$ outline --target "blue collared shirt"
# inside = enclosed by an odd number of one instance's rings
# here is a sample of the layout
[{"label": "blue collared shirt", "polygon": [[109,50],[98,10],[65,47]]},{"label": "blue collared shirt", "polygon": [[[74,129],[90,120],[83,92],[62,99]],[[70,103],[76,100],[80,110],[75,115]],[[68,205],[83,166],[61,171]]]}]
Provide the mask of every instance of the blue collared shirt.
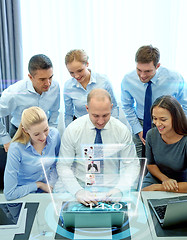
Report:
[{"label": "blue collared shirt", "polygon": [[[17,127],[18,127],[21,121],[21,117],[23,110],[29,107],[34,106],[38,106],[44,110],[48,118],[49,125],[52,126],[57,127],[59,113],[60,103],[60,91],[59,84],[53,80],[48,91],[41,94],[41,95],[37,93],[33,87],[31,80],[27,79],[28,80],[21,80],[14,84],[9,86],[8,88],[4,90],[0,99],[0,119],[6,116],[11,115],[11,123]],[[6,131],[6,129],[0,121],[0,133],[1,143],[4,144],[10,142],[11,139],[9,135]]]},{"label": "blue collared shirt", "polygon": [[[148,83],[142,83],[139,78],[137,74],[136,69],[130,73],[125,75],[122,81],[121,86],[121,97],[122,107],[125,113],[126,117],[130,124],[132,128],[134,135],[142,131],[142,127],[139,122],[138,118],[143,120],[144,112],[144,103],[145,93]],[[178,73],[169,70],[163,67],[159,67],[154,77],[151,79],[152,83],[152,103],[159,97],[163,95],[171,95],[175,97],[179,101],[182,106],[185,113],[187,116],[187,85],[182,76]]]},{"label": "blue collared shirt", "polygon": [[58,130],[55,128],[50,128],[49,133],[47,137],[47,141],[46,145],[43,150],[41,155],[35,150],[30,141],[26,145],[16,142],[12,142],[10,145],[7,156],[7,162],[5,170],[4,179],[4,193],[7,200],[11,200],[15,199],[20,198],[30,193],[37,192],[37,187],[36,182],[40,181],[46,183],[46,180],[42,166],[42,162],[45,169],[50,185],[54,185],[57,179],[56,164],[56,157],[58,156],[60,147],[60,136]]},{"label": "blue collared shirt", "polygon": [[113,103],[112,116],[118,118],[119,116],[117,102],[113,92],[112,86],[107,76],[102,74],[95,73],[91,71],[91,74],[90,81],[87,86],[85,90],[79,82],[74,78],[72,78],[67,81],[64,86],[64,94],[65,114],[65,124],[66,128],[73,120],[74,115],[78,118],[88,113],[87,112],[85,105],[87,104],[87,96],[90,91],[95,88],[101,88],[106,90],[110,93],[112,102]]}]

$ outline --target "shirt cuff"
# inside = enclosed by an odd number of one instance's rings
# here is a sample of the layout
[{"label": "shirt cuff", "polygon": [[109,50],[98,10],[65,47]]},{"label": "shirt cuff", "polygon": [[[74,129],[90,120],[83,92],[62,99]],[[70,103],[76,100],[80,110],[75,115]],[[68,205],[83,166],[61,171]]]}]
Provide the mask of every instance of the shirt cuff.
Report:
[{"label": "shirt cuff", "polygon": [[139,132],[143,131],[143,129],[140,123],[138,124],[137,124],[133,126],[132,127],[133,132],[134,134],[138,134]]},{"label": "shirt cuff", "polygon": [[0,137],[0,144],[4,144],[2,145],[9,143],[11,140],[10,136],[8,133],[6,136]]}]

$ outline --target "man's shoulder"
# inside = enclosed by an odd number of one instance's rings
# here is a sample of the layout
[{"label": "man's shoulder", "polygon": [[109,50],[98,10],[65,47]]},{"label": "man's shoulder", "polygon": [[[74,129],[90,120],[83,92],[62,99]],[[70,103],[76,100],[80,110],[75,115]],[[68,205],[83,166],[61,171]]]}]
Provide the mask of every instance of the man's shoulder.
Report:
[{"label": "man's shoulder", "polygon": [[51,83],[51,87],[50,85],[51,88],[56,88],[60,89],[60,87],[58,82],[53,80]]},{"label": "man's shoulder", "polygon": [[123,76],[126,77],[130,77],[137,76],[137,74],[136,70],[132,70],[128,72]]},{"label": "man's shoulder", "polygon": [[119,120],[111,116],[110,119],[110,123],[113,128],[115,128],[120,131],[122,130],[127,132],[131,132],[130,131],[126,125]]},{"label": "man's shoulder", "polygon": [[174,70],[172,70],[168,68],[160,66],[158,69],[158,77],[162,79],[180,80],[183,79],[182,75],[176,71]]},{"label": "man's shoulder", "polygon": [[133,71],[126,73],[123,78],[122,82],[132,82],[132,79],[135,80],[139,81],[139,78],[136,71],[137,70],[133,70]]},{"label": "man's shoulder", "polygon": [[84,115],[78,118],[69,124],[66,129],[71,132],[72,130],[72,132],[75,131],[80,131],[85,128],[85,123],[86,125],[89,120],[89,115],[87,114],[85,115]]},{"label": "man's shoulder", "polygon": [[6,89],[5,88],[4,92],[8,91],[6,92],[12,92],[12,93],[16,92],[17,94],[17,92],[27,90],[27,88],[28,80],[20,80],[12,84]]}]

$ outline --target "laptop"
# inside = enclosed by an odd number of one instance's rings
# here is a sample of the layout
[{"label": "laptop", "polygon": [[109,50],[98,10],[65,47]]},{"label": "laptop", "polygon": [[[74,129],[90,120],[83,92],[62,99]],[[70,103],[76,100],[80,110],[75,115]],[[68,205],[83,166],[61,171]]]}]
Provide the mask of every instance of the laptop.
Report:
[{"label": "laptop", "polygon": [[187,222],[187,196],[181,196],[179,197],[168,198],[158,199],[149,199],[147,200],[150,206],[153,211],[159,222],[163,228],[168,227],[175,225],[181,224],[182,223]]},{"label": "laptop", "polygon": [[84,206],[83,204],[76,202],[63,202],[62,205],[60,217],[65,228],[107,228],[116,227],[120,228],[123,224],[125,219],[126,216],[127,218],[127,203],[123,202],[107,203],[102,202],[98,202],[98,205],[92,206]]}]

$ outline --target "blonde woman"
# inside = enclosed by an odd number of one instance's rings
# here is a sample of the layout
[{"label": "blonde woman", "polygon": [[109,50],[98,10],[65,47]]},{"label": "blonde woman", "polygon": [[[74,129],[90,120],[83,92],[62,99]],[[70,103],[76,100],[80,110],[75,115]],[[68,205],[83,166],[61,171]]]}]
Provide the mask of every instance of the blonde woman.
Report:
[{"label": "blonde woman", "polygon": [[80,49],[76,49],[68,52],[65,57],[65,63],[68,70],[72,78],[67,81],[64,86],[64,94],[65,116],[65,126],[67,127],[74,119],[82,116],[88,114],[85,106],[87,103],[87,96],[90,91],[95,88],[101,88],[106,90],[110,93],[113,106],[112,116],[118,118],[118,108],[116,100],[113,91],[112,86],[107,76],[102,74],[95,73],[88,68],[89,66],[88,57],[85,51]]},{"label": "blonde woman", "polygon": [[[19,198],[24,196],[30,193],[41,192],[48,192],[52,189],[54,184],[57,179],[56,164],[56,158],[59,154],[60,142],[60,136],[58,130],[55,128],[49,128],[48,123],[47,117],[45,113],[41,108],[37,107],[31,107],[24,110],[22,114],[21,122],[17,131],[11,143],[8,151],[7,160],[4,177],[4,193],[7,200],[11,200]],[[47,184],[42,165],[43,165],[49,180],[50,188]]]}]

